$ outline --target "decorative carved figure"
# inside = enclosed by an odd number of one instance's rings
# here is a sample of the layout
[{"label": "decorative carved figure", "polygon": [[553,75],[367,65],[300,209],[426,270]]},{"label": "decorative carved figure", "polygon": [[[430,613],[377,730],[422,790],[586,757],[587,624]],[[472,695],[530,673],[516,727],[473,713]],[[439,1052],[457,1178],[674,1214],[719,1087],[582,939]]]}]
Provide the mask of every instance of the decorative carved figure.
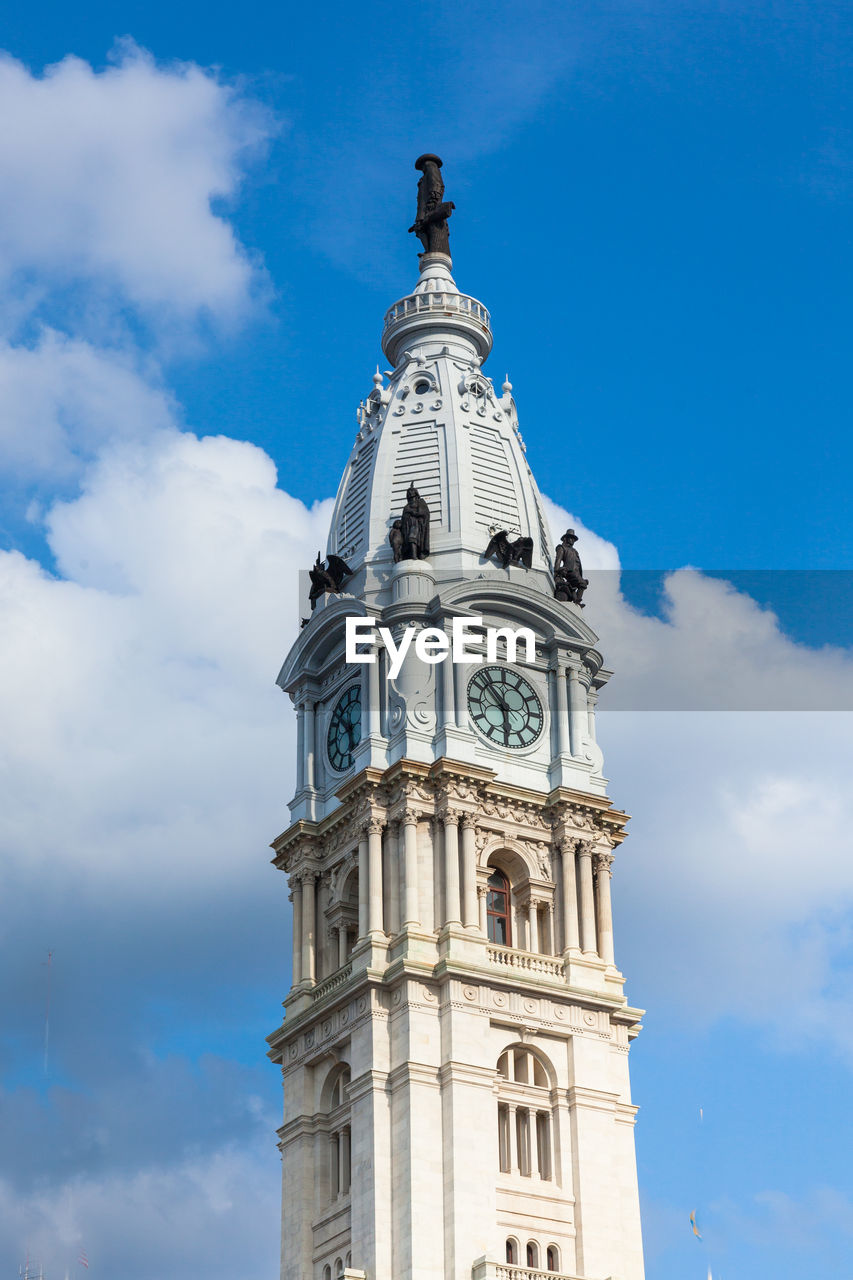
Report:
[{"label": "decorative carved figure", "polygon": [[533,541],[531,537],[520,536],[512,542],[506,530],[500,530],[493,535],[484,553],[484,558],[489,559],[493,556],[497,557],[503,567],[507,568],[511,564],[521,564],[527,569],[531,568],[532,563]]},{"label": "decorative carved figure", "polygon": [[397,563],[402,559],[403,553],[403,544],[402,523],[399,518],[393,522],[388,538],[392,550],[394,562]]},{"label": "decorative carved figure", "polygon": [[430,548],[430,532],[429,528],[430,518],[429,508],[412,481],[407,492],[407,500],[400,519],[400,528],[402,540],[401,559],[428,559]]},{"label": "decorative carved figure", "polygon": [[317,600],[325,593],[339,593],[344,579],[352,576],[353,572],[342,558],[330,554],[325,565],[319,553],[314,565],[309,571],[311,586],[309,596],[312,612],[315,608]]},{"label": "decorative carved figure", "polygon": [[582,596],[589,583],[582,573],[581,560],[574,546],[578,539],[573,529],[569,529],[563,536],[556,550],[554,569],[555,581],[554,595],[558,600],[572,602],[584,608]]},{"label": "decorative carved figure", "polygon": [[444,185],[441,175],[442,160],[435,154],[424,154],[415,161],[415,168],[423,173],[418,183],[418,195],[416,219],[408,232],[415,233],[421,241],[427,254],[439,252],[449,256],[449,240],[448,219],[455,208],[453,202],[443,202]]}]

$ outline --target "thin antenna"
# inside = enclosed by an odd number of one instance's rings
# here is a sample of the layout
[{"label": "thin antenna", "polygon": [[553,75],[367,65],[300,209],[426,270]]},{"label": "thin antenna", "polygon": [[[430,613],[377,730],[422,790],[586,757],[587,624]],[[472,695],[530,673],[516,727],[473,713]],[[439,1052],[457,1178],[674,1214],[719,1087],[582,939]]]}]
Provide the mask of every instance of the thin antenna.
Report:
[{"label": "thin antenna", "polygon": [[45,1021],[44,1046],[44,1075],[47,1076],[48,1072],[49,1030],[49,1017],[50,1005],[52,961],[53,951],[49,949],[47,963],[47,987]]}]

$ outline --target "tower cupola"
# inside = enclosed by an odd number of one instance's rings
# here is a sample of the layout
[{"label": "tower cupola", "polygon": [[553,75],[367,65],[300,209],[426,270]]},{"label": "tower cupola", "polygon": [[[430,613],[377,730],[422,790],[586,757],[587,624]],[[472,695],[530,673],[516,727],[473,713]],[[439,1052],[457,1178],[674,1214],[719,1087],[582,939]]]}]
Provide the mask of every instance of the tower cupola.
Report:
[{"label": "tower cupola", "polygon": [[[384,605],[394,558],[392,532],[413,486],[429,511],[430,566],[440,581],[452,581],[497,568],[484,554],[495,534],[504,534],[509,541],[531,540],[525,584],[553,593],[549,539],[541,496],[526,458],[510,383],[497,390],[482,368],[492,348],[491,316],[481,301],[460,291],[452,276],[446,221],[454,205],[434,198],[431,209],[422,184],[441,161],[430,155],[417,161],[425,174],[419,185],[418,219],[410,230],[417,231],[424,244],[417,286],[386,311],[381,347],[392,368],[373,377],[373,388],[359,406],[356,438],[339,487],[327,549],[357,572],[346,591]],[[431,194],[443,197],[443,184]]]}]

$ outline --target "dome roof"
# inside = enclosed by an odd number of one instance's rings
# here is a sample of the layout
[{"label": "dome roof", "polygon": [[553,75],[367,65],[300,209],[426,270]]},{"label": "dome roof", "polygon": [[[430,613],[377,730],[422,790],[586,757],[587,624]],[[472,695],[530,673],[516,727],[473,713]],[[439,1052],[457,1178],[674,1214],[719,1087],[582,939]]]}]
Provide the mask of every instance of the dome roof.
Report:
[{"label": "dome roof", "polygon": [[551,548],[541,497],[526,459],[509,382],[498,393],[481,367],[492,346],[489,313],[478,300],[460,293],[451,274],[449,256],[423,253],[416,291],[392,305],[386,315],[381,345],[393,368],[388,384],[377,370],[373,390],[359,409],[359,430],[338,491],[328,545],[329,553],[343,557],[354,570],[365,570],[363,579],[349,584],[347,590],[360,595],[381,583],[394,561],[388,537],[393,521],[399,518],[412,483],[430,508],[430,568],[445,580],[497,568],[496,561],[484,561],[483,552],[496,531],[532,539],[531,570],[515,569],[529,585],[551,592]]}]

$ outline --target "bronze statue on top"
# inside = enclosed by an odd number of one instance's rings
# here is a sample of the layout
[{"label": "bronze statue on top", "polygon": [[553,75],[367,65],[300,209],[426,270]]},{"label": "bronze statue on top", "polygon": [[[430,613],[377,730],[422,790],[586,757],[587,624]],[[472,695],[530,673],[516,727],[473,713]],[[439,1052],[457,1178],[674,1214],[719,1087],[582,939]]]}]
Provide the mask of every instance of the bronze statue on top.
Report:
[{"label": "bronze statue on top", "polygon": [[574,603],[580,607],[584,607],[582,597],[589,584],[588,580],[582,575],[582,567],[580,557],[574,546],[578,539],[573,529],[569,529],[563,536],[556,550],[554,569],[555,587],[553,591],[557,600]]},{"label": "bronze statue on top", "polygon": [[407,492],[407,500],[400,518],[394,521],[389,537],[395,561],[428,558],[430,550],[430,515],[429,508],[412,481]]},{"label": "bronze statue on top", "polygon": [[416,233],[423,245],[425,253],[441,253],[450,256],[448,220],[455,208],[454,203],[442,201],[445,188],[441,174],[442,160],[436,155],[427,153],[421,156],[415,161],[415,168],[423,172],[418,184],[417,218],[408,231]]}]

